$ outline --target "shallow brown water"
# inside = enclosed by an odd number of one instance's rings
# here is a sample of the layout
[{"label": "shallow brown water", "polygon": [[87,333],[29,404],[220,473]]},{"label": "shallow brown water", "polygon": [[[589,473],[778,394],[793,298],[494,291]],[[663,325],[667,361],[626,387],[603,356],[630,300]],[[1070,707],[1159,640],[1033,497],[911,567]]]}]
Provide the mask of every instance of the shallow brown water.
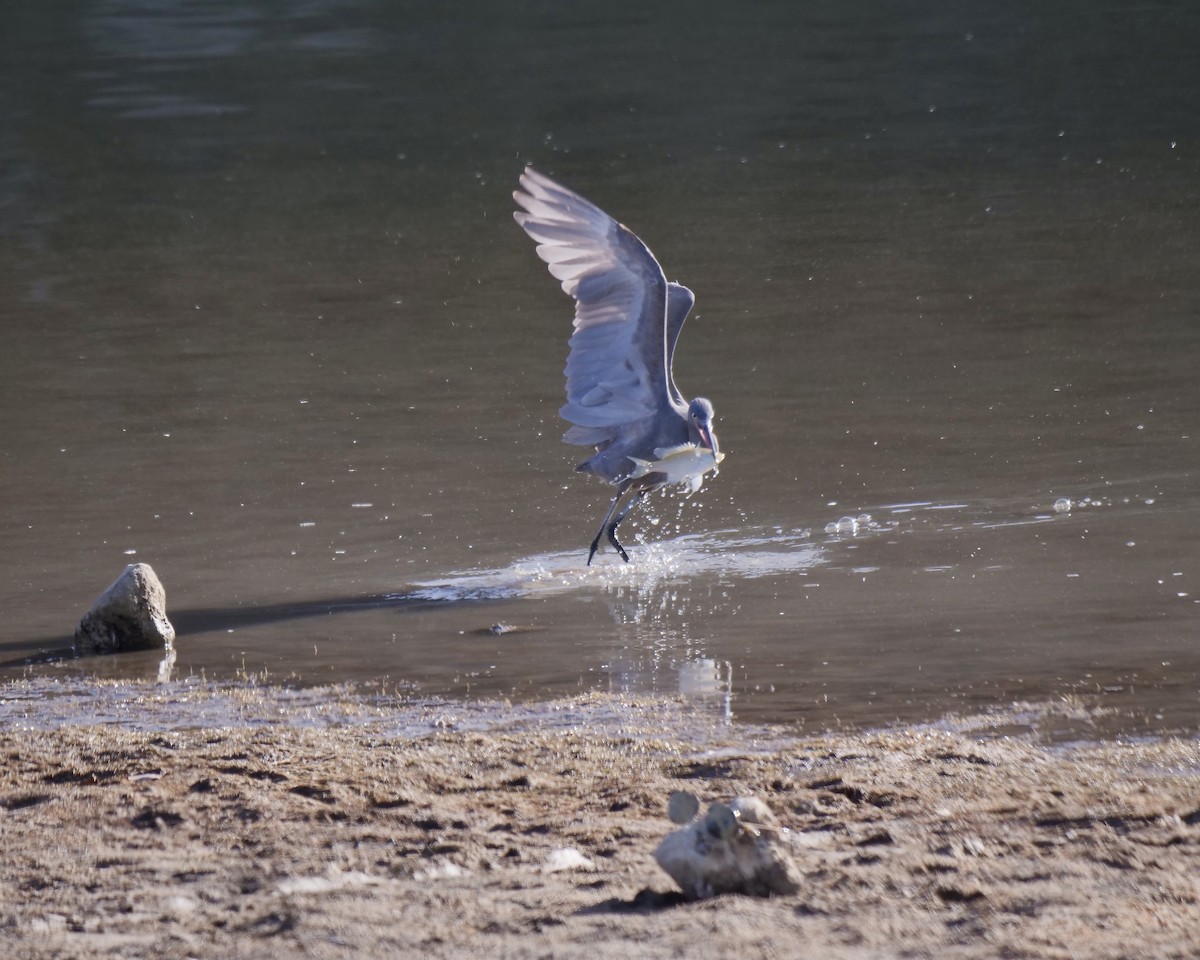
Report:
[{"label": "shallow brown water", "polygon": [[[1184,5],[1059,4],[1052,10],[928,9],[918,4],[762,5],[752,13],[616,3],[602,16],[552,4],[439,8],[383,3],[199,4],[107,1],[0,13],[0,474],[5,674],[154,676],[155,657],[26,662],[67,645],[77,617],[128,561],[149,561],[165,581],[179,637],[175,676],[259,674],[311,683],[381,679],[431,695],[535,698],[594,688],[695,694],[733,717],[831,727],[934,718],[948,711],[1075,695],[1109,709],[1111,731],[1195,731],[1200,724],[1200,495],[1196,482],[1200,339],[1199,16]],[[725,466],[694,500],[658,501],[627,530],[645,538],[631,565],[582,566],[608,491],[576,474],[557,414],[571,309],[510,217],[512,187],[527,160],[578,189],[634,228],[699,299],[676,360],[680,386],[716,402]],[[496,621],[526,628],[499,637],[484,630]]]}]

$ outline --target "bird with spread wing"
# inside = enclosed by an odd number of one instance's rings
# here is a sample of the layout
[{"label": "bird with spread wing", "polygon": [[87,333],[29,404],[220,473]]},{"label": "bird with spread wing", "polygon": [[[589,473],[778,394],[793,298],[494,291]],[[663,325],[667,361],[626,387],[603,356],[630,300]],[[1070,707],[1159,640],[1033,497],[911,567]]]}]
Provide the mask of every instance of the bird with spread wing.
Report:
[{"label": "bird with spread wing", "polygon": [[[513,214],[517,222],[538,244],[536,252],[575,303],[574,331],[565,370],[567,400],[559,412],[571,425],[562,438],[567,443],[595,447],[595,454],[576,467],[616,486],[616,493],[589,549],[589,566],[604,534],[626,563],[630,557],[616,538],[616,528],[647,492],[667,484],[685,483],[698,490],[706,472],[717,473],[722,458],[713,426],[714,408],[707,398],[686,401],[673,381],[672,361],[679,334],[696,298],[687,287],[666,280],[663,270],[649,249],[634,233],[582,197],[528,166],[513,197],[521,209]],[[618,505],[627,493],[632,494],[618,513]]]}]

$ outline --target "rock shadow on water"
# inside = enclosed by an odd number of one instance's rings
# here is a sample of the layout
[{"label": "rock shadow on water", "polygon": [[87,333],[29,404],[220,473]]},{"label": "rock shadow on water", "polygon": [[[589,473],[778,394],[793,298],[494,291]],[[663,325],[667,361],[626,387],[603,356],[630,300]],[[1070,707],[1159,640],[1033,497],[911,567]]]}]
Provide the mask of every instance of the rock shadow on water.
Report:
[{"label": "rock shadow on water", "polygon": [[[298,619],[322,617],[371,609],[422,610],[471,602],[478,603],[497,598],[468,596],[437,598],[401,593],[359,595],[270,604],[229,607],[198,607],[171,611],[170,618],[175,630],[175,644],[192,636],[225,632]],[[68,633],[49,637],[0,641],[0,654],[32,651],[0,661],[0,671],[86,658],[95,654],[77,650]],[[130,651],[103,654],[107,657],[118,657]]]}]

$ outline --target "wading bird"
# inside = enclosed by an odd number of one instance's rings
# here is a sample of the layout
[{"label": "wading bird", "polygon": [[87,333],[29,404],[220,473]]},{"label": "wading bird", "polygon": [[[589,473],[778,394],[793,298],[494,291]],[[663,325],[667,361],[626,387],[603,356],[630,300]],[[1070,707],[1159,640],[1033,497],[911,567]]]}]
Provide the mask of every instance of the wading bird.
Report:
[{"label": "wading bird", "polygon": [[[673,381],[672,360],[679,334],[696,297],[687,287],[668,281],[655,257],[636,235],[587,200],[527,166],[513,195],[521,210],[514,213],[515,220],[537,243],[537,253],[575,302],[574,333],[565,369],[567,400],[559,414],[573,425],[562,437],[566,443],[595,447],[596,453],[576,467],[617,486],[617,492],[590,547],[589,566],[604,534],[626,563],[630,558],[615,536],[618,525],[647,492],[665,484],[686,483],[698,491],[706,471],[717,473],[722,456],[713,427],[713,405],[702,397],[687,403]],[[627,492],[633,494],[618,513],[618,505]]]}]

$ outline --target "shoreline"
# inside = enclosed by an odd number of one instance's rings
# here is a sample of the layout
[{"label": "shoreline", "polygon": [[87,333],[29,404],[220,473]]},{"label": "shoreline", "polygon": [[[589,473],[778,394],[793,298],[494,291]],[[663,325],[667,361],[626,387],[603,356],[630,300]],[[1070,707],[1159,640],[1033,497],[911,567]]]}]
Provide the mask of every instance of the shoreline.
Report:
[{"label": "shoreline", "polygon": [[[0,837],[7,854],[0,876],[0,945],[13,957],[344,957],[383,954],[461,957],[791,956],[850,957],[1191,957],[1200,954],[1200,754],[1193,739],[1054,746],[1004,734],[1004,715],[962,721],[959,730],[926,727],[806,736],[713,723],[677,701],[592,695],[486,717],[466,703],[400,707],[359,698],[307,698],[272,687],[159,692],[150,684],[96,701],[104,715],[61,722],[40,723],[32,700],[23,701],[31,722],[17,720],[19,682],[0,691],[7,715],[0,737],[6,761],[0,780]],[[671,790],[690,790],[706,803],[745,794],[761,797],[783,823],[805,881],[798,895],[765,899],[735,896],[685,903],[653,860],[654,847],[671,829],[665,803]],[[175,722],[138,730],[135,718],[165,714]]]}]

